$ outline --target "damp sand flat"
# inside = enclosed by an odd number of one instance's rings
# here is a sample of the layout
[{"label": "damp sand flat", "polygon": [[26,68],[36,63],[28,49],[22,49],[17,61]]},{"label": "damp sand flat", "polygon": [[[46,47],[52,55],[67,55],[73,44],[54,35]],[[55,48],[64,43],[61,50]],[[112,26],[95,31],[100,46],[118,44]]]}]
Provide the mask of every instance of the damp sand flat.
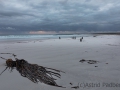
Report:
[{"label": "damp sand flat", "polygon": [[[40,83],[36,84],[32,82],[26,78],[22,77],[16,70],[12,70],[14,71],[10,73],[10,71],[6,70],[0,77],[0,90],[51,90],[73,90],[75,89],[70,87],[79,86],[78,90],[103,90],[101,89],[108,90],[120,90],[120,85],[119,87],[115,87],[105,86],[105,84],[113,83],[118,84],[120,84],[120,77],[119,79],[120,73],[120,36],[118,35],[100,35],[95,37],[91,36],[88,37],[84,37],[82,42],[79,41],[80,38],[74,39],[69,38],[61,39],[54,39],[38,41],[32,41],[24,43],[20,42],[21,43],[6,43],[0,44],[0,53],[13,53],[17,55],[17,58],[26,60],[30,63],[37,64],[39,65],[57,69],[58,69],[63,71],[67,73],[61,73],[61,79],[56,80],[57,84],[65,87],[67,88],[62,88],[45,85],[46,84]],[[0,71],[4,70],[5,68],[4,64],[5,62],[4,60],[0,59]],[[15,59],[10,55],[0,55],[5,58],[10,58]],[[95,63],[91,64],[86,61],[90,61],[89,60],[97,61],[97,63]],[[96,86],[88,86],[85,84],[92,84],[90,83],[96,84]],[[80,60],[84,60],[82,59],[87,60],[84,62],[80,62]]]}]

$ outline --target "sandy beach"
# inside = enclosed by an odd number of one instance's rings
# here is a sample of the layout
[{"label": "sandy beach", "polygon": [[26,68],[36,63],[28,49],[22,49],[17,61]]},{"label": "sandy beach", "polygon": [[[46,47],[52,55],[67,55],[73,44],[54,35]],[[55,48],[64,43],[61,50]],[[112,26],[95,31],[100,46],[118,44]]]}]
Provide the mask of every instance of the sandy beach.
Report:
[{"label": "sandy beach", "polygon": [[[0,90],[75,90],[75,88],[78,90],[120,90],[120,77],[119,79],[120,73],[120,35],[100,35],[94,36],[96,35],[92,35],[87,37],[83,37],[83,39],[81,43],[80,40],[81,36],[76,38],[77,39],[68,38],[54,39],[42,40],[18,42],[4,43],[0,43],[0,53],[13,53],[20,59],[24,59],[28,61],[30,63],[37,64],[43,66],[60,70],[64,71],[66,73],[59,73],[61,74],[61,78],[56,80],[57,84],[66,87],[66,88],[55,87],[51,86],[41,83],[36,84],[32,82],[28,79],[21,76],[15,69],[10,73],[9,69],[4,72],[0,77]],[[2,72],[5,68],[5,60],[0,59],[0,72]],[[5,59],[12,58],[14,61],[14,56],[5,54],[0,54],[0,58],[1,57],[7,58]]]}]

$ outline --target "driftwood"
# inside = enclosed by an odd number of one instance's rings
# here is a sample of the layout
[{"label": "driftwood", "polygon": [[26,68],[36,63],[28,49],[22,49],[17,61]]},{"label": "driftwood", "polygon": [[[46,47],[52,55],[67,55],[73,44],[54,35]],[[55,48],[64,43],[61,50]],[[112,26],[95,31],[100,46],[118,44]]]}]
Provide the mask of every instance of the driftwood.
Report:
[{"label": "driftwood", "polygon": [[[16,69],[21,75],[22,76],[27,78],[33,82],[36,83],[40,82],[48,85],[59,87],[66,88],[58,85],[57,84],[55,81],[56,80],[55,77],[59,78],[61,77],[60,72],[61,72],[65,73],[62,71],[54,69],[41,66],[40,66],[36,64],[31,64],[26,61],[26,60],[22,59],[18,59],[16,58],[15,59],[16,61],[11,60],[13,59],[6,59],[2,57],[0,57],[1,58],[5,60],[6,60],[6,67],[4,71],[2,71],[0,75],[7,69],[9,69],[7,68],[11,69],[12,72],[15,67]],[[12,53],[0,53],[1,54],[10,54]],[[16,57],[17,56],[14,54],[12,54],[15,58]]]}]

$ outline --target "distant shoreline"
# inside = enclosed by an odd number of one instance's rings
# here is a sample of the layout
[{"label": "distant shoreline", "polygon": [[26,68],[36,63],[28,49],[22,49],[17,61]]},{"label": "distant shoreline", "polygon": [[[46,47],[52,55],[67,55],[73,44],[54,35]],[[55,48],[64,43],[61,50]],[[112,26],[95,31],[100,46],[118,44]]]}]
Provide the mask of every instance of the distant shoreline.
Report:
[{"label": "distant shoreline", "polygon": [[116,33],[92,33],[90,34],[94,34],[105,35],[120,35],[120,32]]}]

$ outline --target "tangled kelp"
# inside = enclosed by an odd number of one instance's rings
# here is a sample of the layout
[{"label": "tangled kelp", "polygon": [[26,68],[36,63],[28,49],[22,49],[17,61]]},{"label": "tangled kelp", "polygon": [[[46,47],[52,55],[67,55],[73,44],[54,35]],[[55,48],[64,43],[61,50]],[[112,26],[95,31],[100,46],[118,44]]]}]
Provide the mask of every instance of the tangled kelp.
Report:
[{"label": "tangled kelp", "polygon": [[[11,59],[6,59],[2,57],[1,58],[5,60],[6,60],[6,67],[4,71],[2,72],[1,72],[0,76],[7,68],[11,69],[12,72],[15,67],[16,69],[21,75],[22,76],[27,78],[32,81],[32,82],[37,83],[39,82],[44,83],[48,85],[60,87],[63,87],[58,85],[57,84],[55,81],[56,80],[55,77],[61,78],[59,77],[61,77],[60,72],[64,72],[59,70],[54,69],[41,66],[40,66],[36,64],[31,64],[27,62],[27,61],[23,59],[19,59],[15,58],[16,61],[14,61]],[[17,56],[15,54],[11,54],[15,57]],[[2,53],[0,54],[4,54],[6,53]],[[6,54],[10,54],[12,53],[8,53]]]},{"label": "tangled kelp", "polygon": [[88,60],[83,59],[78,62],[84,63],[82,62],[87,62],[89,64],[95,64],[99,62],[95,60],[89,60]]}]

